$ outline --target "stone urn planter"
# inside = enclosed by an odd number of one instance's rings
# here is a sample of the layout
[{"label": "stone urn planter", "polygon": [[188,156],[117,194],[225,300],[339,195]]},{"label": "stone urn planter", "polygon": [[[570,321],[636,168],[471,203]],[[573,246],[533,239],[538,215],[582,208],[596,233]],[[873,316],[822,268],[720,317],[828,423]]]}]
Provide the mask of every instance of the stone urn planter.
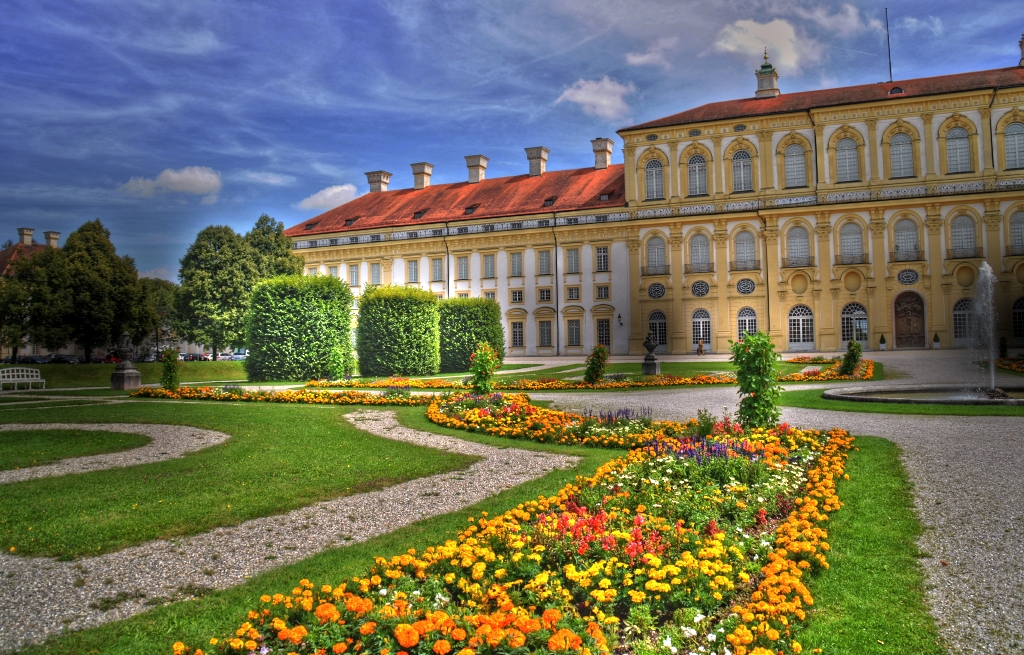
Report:
[{"label": "stone urn planter", "polygon": [[659,345],[656,340],[653,332],[649,332],[643,344],[644,347],[647,351],[641,369],[642,375],[656,375],[660,374],[660,363],[656,358],[654,351]]}]

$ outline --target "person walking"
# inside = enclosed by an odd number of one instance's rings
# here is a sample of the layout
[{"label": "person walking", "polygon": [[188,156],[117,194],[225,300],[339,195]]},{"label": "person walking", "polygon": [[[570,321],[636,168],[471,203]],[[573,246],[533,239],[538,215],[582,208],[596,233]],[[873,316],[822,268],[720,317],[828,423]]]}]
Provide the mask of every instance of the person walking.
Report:
[{"label": "person walking", "polygon": [[704,347],[703,340],[699,338],[698,343],[697,354],[700,355],[704,355]]}]

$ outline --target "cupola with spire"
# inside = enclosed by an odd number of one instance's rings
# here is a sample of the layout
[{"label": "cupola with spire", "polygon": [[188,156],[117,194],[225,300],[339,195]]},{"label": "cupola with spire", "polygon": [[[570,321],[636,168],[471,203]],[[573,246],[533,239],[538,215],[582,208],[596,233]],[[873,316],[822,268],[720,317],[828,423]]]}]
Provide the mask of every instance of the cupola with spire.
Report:
[{"label": "cupola with spire", "polygon": [[755,95],[756,98],[770,98],[777,97],[781,94],[778,84],[778,73],[769,61],[767,49],[765,47],[764,57],[764,61],[759,70],[755,71],[758,85]]}]

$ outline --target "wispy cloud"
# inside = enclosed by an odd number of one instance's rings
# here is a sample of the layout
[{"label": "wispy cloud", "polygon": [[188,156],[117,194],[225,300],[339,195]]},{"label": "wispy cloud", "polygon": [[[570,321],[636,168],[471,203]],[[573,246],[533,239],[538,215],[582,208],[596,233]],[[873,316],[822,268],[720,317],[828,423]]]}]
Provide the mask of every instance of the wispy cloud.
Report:
[{"label": "wispy cloud", "polygon": [[771,59],[780,69],[799,72],[803,66],[814,63],[820,60],[821,45],[809,37],[797,38],[796,30],[789,21],[778,19],[764,24],[751,20],[739,20],[723,28],[715,42],[715,46],[718,50],[748,55],[762,55],[766,48]]},{"label": "wispy cloud", "polygon": [[798,16],[815,24],[824,30],[843,36],[851,36],[864,31],[884,32],[884,23],[879,19],[864,16],[857,7],[851,4],[843,4],[839,11],[835,13],[830,13],[827,7],[819,6],[809,9],[801,7],[793,7],[793,13]]},{"label": "wispy cloud", "polygon": [[148,270],[139,272],[139,278],[148,278],[169,280],[173,281],[174,279],[169,268],[165,267],[159,267]]},{"label": "wispy cloud", "polygon": [[906,17],[901,20],[900,27],[912,33],[916,33],[924,31],[930,32],[936,36],[942,35],[944,31],[944,26],[942,20],[935,16],[929,16],[922,19],[914,17]]},{"label": "wispy cloud", "polygon": [[287,186],[293,184],[296,180],[295,176],[264,171],[245,171],[242,176],[246,180],[272,186]]},{"label": "wispy cloud", "polygon": [[192,166],[177,170],[165,169],[156,178],[134,177],[117,189],[126,195],[138,197],[151,197],[158,194],[173,192],[204,196],[202,204],[212,204],[216,202],[218,193],[222,186],[220,174],[209,167]]},{"label": "wispy cloud", "polygon": [[566,101],[578,104],[585,113],[609,120],[622,118],[630,114],[630,108],[623,97],[636,92],[636,87],[631,83],[625,85],[613,80],[606,75],[598,80],[587,80],[579,79],[563,92],[555,102],[555,105]]},{"label": "wispy cloud", "polygon": [[319,191],[300,201],[297,206],[306,209],[332,209],[348,202],[357,196],[357,190],[354,184],[346,184],[330,186]]},{"label": "wispy cloud", "polygon": [[632,66],[657,65],[667,69],[671,67],[669,60],[665,56],[667,51],[674,47],[678,41],[678,37],[668,37],[658,39],[652,44],[648,48],[646,52],[639,53],[635,52],[629,52],[624,55],[627,63]]}]

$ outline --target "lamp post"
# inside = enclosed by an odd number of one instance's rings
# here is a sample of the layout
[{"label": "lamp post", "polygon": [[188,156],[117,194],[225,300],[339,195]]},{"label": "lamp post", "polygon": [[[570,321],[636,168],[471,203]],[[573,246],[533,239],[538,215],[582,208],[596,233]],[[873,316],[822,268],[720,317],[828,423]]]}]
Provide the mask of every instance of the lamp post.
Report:
[{"label": "lamp post", "polygon": [[120,338],[117,351],[120,360],[111,376],[111,389],[118,390],[135,390],[141,388],[141,373],[136,369],[131,361],[131,341],[129,333],[125,330]]}]

